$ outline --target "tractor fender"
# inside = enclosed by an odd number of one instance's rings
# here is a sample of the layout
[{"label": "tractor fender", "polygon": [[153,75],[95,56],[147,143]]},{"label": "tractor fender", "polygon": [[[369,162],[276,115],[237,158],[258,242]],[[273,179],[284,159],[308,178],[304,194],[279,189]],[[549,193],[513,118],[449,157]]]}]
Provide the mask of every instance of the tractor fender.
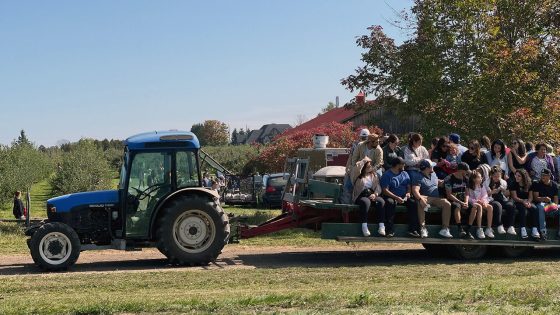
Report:
[{"label": "tractor fender", "polygon": [[206,196],[209,200],[213,200],[219,204],[219,199],[220,197],[217,191],[204,188],[200,187],[191,187],[178,190],[170,194],[163,199],[159,201],[154,212],[153,212],[150,225],[150,233],[149,237],[153,238],[155,227],[156,222],[162,208],[163,208],[171,201],[180,196],[189,195],[193,195]]},{"label": "tractor fender", "polygon": [[27,236],[33,236],[33,235],[40,227],[46,223],[48,223],[48,220],[44,220],[37,224],[35,224],[30,226],[25,229],[24,234]]}]

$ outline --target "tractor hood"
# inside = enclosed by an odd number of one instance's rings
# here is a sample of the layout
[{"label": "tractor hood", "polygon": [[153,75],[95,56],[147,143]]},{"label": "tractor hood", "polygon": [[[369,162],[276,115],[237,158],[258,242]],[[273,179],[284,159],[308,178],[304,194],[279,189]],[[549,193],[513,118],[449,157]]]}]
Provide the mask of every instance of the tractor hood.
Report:
[{"label": "tractor hood", "polygon": [[118,203],[119,197],[118,190],[108,190],[104,191],[83,192],[65,195],[47,200],[47,208],[56,207],[56,213],[66,212],[70,212],[72,208],[83,205],[100,205],[98,206],[114,205]]}]

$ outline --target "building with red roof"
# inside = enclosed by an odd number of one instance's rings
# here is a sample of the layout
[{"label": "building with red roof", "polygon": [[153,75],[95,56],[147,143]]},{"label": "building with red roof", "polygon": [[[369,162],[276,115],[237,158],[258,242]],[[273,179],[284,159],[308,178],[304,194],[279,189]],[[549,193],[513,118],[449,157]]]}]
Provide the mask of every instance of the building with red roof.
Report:
[{"label": "building with red roof", "polygon": [[321,114],[314,118],[298,126],[285,131],[282,135],[289,135],[295,133],[299,131],[311,129],[320,126],[324,124],[333,122],[344,123],[351,121],[358,115],[355,111],[351,109],[347,109],[343,107],[339,107],[331,110],[325,113]]}]

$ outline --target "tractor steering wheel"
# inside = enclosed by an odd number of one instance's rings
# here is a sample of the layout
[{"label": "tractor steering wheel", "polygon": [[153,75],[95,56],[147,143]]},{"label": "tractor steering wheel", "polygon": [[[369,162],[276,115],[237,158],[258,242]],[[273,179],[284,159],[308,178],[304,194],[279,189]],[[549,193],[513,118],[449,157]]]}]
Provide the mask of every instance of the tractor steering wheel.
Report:
[{"label": "tractor steering wheel", "polygon": [[171,184],[161,183],[157,183],[150,186],[143,190],[138,189],[134,187],[130,187],[135,190],[138,194],[136,197],[138,200],[142,200],[149,196],[150,196],[151,193],[155,191],[155,190],[165,186],[166,186]]}]

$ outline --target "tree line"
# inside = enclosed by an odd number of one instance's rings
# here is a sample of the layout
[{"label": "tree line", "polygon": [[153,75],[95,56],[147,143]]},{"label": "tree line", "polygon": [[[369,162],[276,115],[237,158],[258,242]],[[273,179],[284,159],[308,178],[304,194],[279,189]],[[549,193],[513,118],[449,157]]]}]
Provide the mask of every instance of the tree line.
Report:
[{"label": "tree line", "polygon": [[52,188],[51,195],[60,195],[74,192],[114,188],[111,184],[112,179],[116,177],[121,163],[123,148],[122,140],[105,140],[82,139],[76,142],[51,147],[37,146],[29,140],[24,130],[20,131],[20,136],[9,145],[0,145],[0,203],[4,204],[13,198],[15,191],[24,191],[30,189],[32,185],[44,180],[49,180]]}]

